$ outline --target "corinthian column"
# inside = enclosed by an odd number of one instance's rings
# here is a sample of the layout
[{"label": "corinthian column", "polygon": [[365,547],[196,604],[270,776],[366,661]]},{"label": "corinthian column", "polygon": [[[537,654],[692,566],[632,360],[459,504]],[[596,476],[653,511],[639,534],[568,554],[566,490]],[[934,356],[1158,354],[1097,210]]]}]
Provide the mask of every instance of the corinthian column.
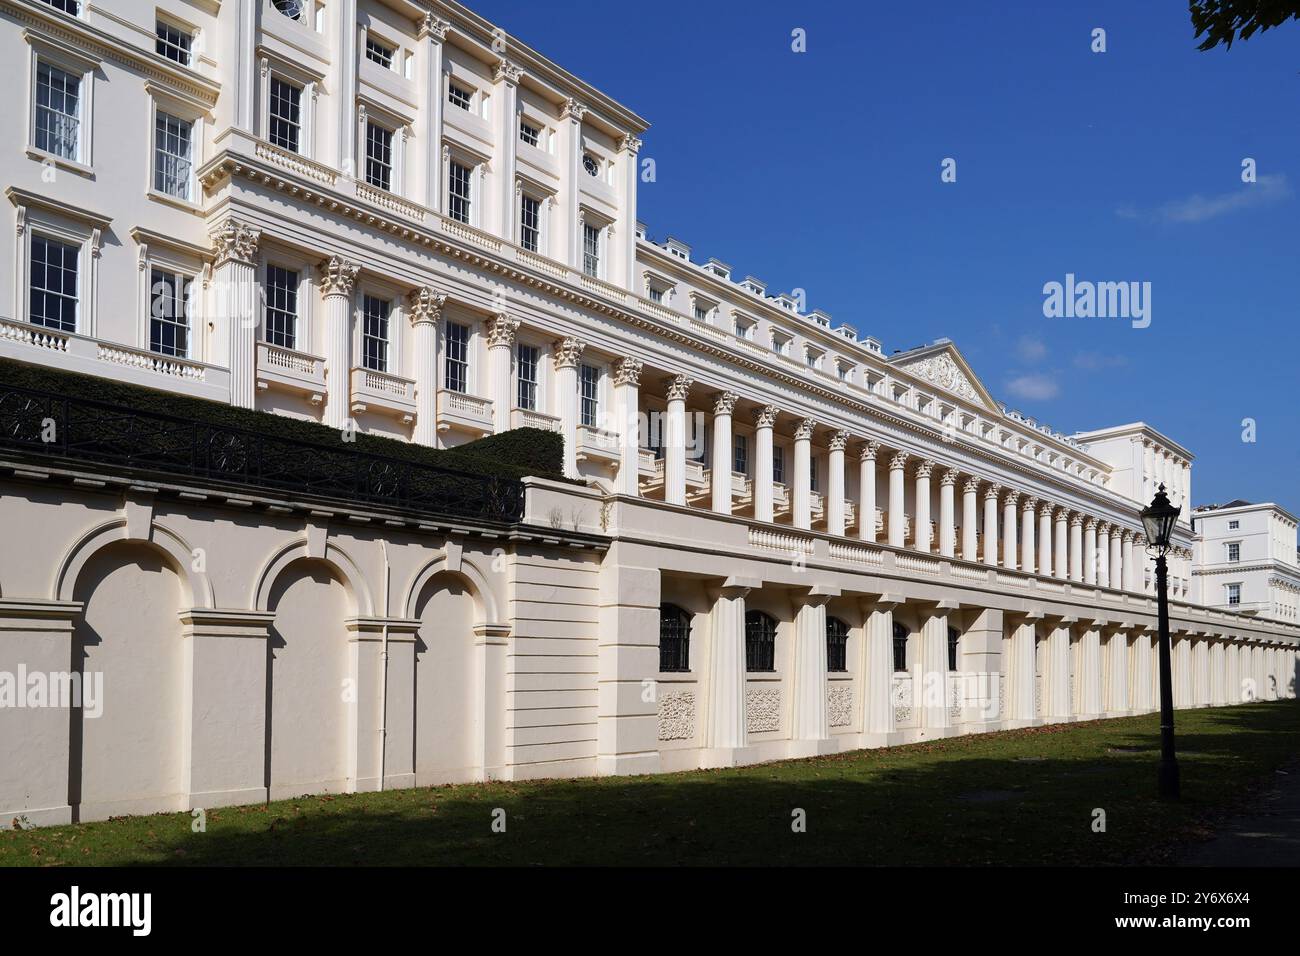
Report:
[{"label": "corinthian column", "polygon": [[1054,514],[1054,570],[1056,578],[1063,580],[1069,576],[1069,533],[1068,529],[1069,513],[1066,508],[1056,508]]},{"label": "corinthian column", "polygon": [[845,534],[846,517],[844,504],[845,500],[845,467],[844,454],[849,435],[847,431],[839,430],[832,435],[829,442],[827,495],[826,508],[828,533],[841,536]]},{"label": "corinthian column", "polygon": [[714,406],[711,486],[712,510],[717,513],[732,514],[732,414],[739,396],[732,392],[724,391],[716,396]]},{"label": "corinthian column", "polygon": [[977,498],[980,480],[971,476],[963,484],[962,556],[966,561],[974,562],[978,560],[978,523]]},{"label": "corinthian column", "polygon": [[253,408],[255,403],[256,357],[256,339],[259,320],[256,264],[260,231],[233,219],[227,219],[211,237],[214,249],[214,261],[211,283],[214,307],[211,364],[230,368],[230,403],[236,407]]},{"label": "corinthian column", "polygon": [[1122,538],[1122,589],[1130,592],[1135,590],[1135,575],[1137,568],[1134,544],[1136,535],[1132,532],[1125,529]]},{"label": "corinthian column", "polygon": [[1047,503],[1042,503],[1039,508],[1039,550],[1038,573],[1043,577],[1050,577],[1053,573],[1052,560],[1053,556],[1052,537],[1052,517],[1053,507]]},{"label": "corinthian column", "polygon": [[620,495],[639,495],[639,459],[640,437],[639,388],[642,365],[641,360],[628,356],[618,364],[614,376],[614,403],[619,422],[620,438],[620,461],[617,479],[617,488]]},{"label": "corinthian column", "polygon": [[939,552],[946,557],[955,557],[955,510],[954,489],[957,478],[957,471],[951,468],[946,468],[941,476],[940,487]]},{"label": "corinthian column", "polygon": [[349,418],[351,364],[350,359],[352,295],[359,266],[339,256],[334,256],[320,265],[321,283],[325,304],[325,347],[324,352],[327,393],[324,414],[324,424],[333,428],[343,429]]},{"label": "corinthian column", "polygon": [[984,564],[991,566],[996,566],[998,562],[998,503],[1001,490],[1001,486],[997,484],[991,484],[984,492],[983,550]]},{"label": "corinthian column", "polygon": [[427,287],[412,292],[408,299],[408,311],[413,332],[413,346],[412,366],[415,382],[417,413],[414,434],[415,443],[429,447],[436,446],[437,367],[438,353],[438,323],[447,297]]},{"label": "corinthian column", "polygon": [[888,536],[888,544],[895,547],[903,547],[905,540],[905,468],[908,456],[905,452],[898,452],[891,457],[889,468]]},{"label": "corinthian column", "polygon": [[505,313],[498,313],[489,324],[487,337],[489,392],[493,409],[494,433],[499,434],[509,429],[512,403],[511,389],[512,379],[512,356],[516,332],[521,322]]},{"label": "corinthian column", "polygon": [[667,393],[667,410],[665,454],[665,499],[669,504],[686,505],[685,475],[686,469],[686,415],[685,406],[693,381],[689,376],[679,374],[670,382]]},{"label": "corinthian column", "polygon": [[860,450],[859,501],[859,519],[858,523],[859,539],[873,543],[876,539],[876,457],[880,447],[880,442],[868,440],[863,443]]},{"label": "corinthian column", "polygon": [[1097,582],[1097,519],[1089,517],[1086,521],[1084,527],[1083,564],[1084,583],[1094,586]]},{"label": "corinthian column", "polygon": [[930,512],[931,508],[930,493],[930,476],[935,463],[928,459],[918,465],[915,474],[915,511],[914,546],[917,551],[930,552],[931,546]]},{"label": "corinthian column", "polygon": [[1017,528],[1017,507],[1020,496],[1019,492],[1008,492],[1003,505],[1003,517],[1004,521],[1003,538],[1003,566],[1008,569],[1015,569],[1018,563],[1017,558],[1017,547],[1018,543]]},{"label": "corinthian column", "polygon": [[755,420],[755,457],[753,487],[753,497],[756,520],[770,522],[774,520],[773,489],[773,429],[778,413],[776,407],[770,405],[762,408],[757,412]]},{"label": "corinthian column", "polygon": [[1121,589],[1123,580],[1123,556],[1122,535],[1128,534],[1117,526],[1112,529],[1110,540],[1109,571],[1110,586],[1115,589]]},{"label": "corinthian column", "polygon": [[1097,583],[1103,587],[1109,587],[1111,582],[1110,577],[1110,542],[1111,536],[1110,525],[1100,522],[1097,534]]},{"label": "corinthian column", "polygon": [[811,528],[811,439],[816,423],[811,419],[804,419],[795,430],[794,457],[793,523],[796,528],[807,530]]},{"label": "corinthian column", "polygon": [[[559,415],[564,445],[563,471],[566,477],[574,478],[578,477],[576,449],[579,416],[577,370],[585,344],[572,336],[556,343],[553,349],[553,365],[555,373]],[[671,433],[671,403],[669,422]]]},{"label": "corinthian column", "polygon": [[1069,563],[1071,581],[1081,583],[1083,579],[1083,555],[1082,530],[1084,518],[1081,514],[1076,513],[1071,515],[1070,522],[1070,537],[1069,541],[1070,549]]},{"label": "corinthian column", "polygon": [[1035,521],[1038,499],[1033,497],[1027,497],[1022,506],[1023,512],[1021,533],[1022,537],[1021,556],[1022,570],[1031,574],[1035,572],[1036,564]]}]

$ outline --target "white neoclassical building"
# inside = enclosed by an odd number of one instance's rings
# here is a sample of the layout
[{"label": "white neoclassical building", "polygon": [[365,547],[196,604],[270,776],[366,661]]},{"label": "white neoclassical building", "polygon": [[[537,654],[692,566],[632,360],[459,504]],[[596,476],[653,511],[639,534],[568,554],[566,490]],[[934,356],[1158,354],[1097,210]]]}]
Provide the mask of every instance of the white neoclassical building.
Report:
[{"label": "white neoclassical building", "polygon": [[1300,611],[1300,556],[1297,552],[1297,519],[1275,503],[1254,504],[1241,500],[1235,500],[1223,505],[1207,505],[1196,508],[1192,515],[1196,536],[1193,589],[1200,603],[1245,614],[1295,622]]},{"label": "white neoclassical building", "polygon": [[[1196,587],[1190,451],[1142,422],[1068,436],[999,404],[948,339],[901,353],[713,258],[699,263],[683,241],[652,242],[636,213],[643,119],[461,5],[437,0],[0,0],[6,150],[0,162],[10,224],[0,243],[0,356],[442,449],[524,425],[561,434],[567,480],[525,479],[521,512],[503,525],[283,482],[236,488],[195,474],[128,475],[91,458],[37,456],[0,441],[0,520],[9,541],[0,558],[0,817],[46,822],[244,802],[304,793],[496,778],[625,773],[724,765],[1154,709],[1156,702],[1154,579],[1136,513],[1162,483],[1183,510],[1170,563],[1176,699],[1182,708],[1294,695],[1300,630],[1293,616],[1242,612]],[[103,691],[73,710],[21,705],[15,675],[67,673]],[[2,386],[0,412],[45,401]]]}]

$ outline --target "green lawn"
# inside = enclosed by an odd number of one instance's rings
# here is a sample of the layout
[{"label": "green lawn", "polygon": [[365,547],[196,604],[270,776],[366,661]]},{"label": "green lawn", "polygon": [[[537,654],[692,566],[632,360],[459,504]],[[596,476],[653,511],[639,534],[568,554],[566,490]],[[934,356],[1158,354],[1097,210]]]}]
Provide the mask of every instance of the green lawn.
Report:
[{"label": "green lawn", "polygon": [[[457,786],[298,799],[208,812],[206,833],[192,833],[189,814],[167,814],[45,829],[0,831],[0,865],[234,865],[509,864],[513,865],[832,864],[1064,864],[1160,862],[1185,842],[1206,836],[1214,817],[1249,802],[1251,790],[1300,754],[1300,704],[1284,701],[1213,710],[1180,711],[1177,716],[1184,800],[1167,806],[1153,798],[1159,722],[1156,715],[999,733],[746,768],[653,776]],[[792,810],[806,811],[807,832],[792,833]],[[493,809],[506,810],[506,833],[492,832]],[[1106,812],[1106,833],[1093,832],[1094,808]]]}]

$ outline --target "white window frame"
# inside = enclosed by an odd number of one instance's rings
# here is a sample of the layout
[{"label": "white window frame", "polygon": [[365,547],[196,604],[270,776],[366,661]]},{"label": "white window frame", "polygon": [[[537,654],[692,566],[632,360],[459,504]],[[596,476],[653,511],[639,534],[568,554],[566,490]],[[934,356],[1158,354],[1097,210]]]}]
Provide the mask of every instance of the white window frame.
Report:
[{"label": "white window frame", "polygon": [[[1241,546],[1242,542],[1239,541],[1225,542],[1225,561],[1228,563],[1240,563],[1241,559]],[[1233,549],[1236,548],[1236,558],[1233,557]]]},{"label": "white window frame", "polygon": [[551,195],[524,185],[522,181],[516,181],[516,244],[522,248],[526,248],[523,244],[523,202],[525,197],[537,203],[537,246],[533,253],[546,256],[548,245],[548,213],[551,202]]},{"label": "white window frame", "polygon": [[[586,427],[603,430],[607,412],[608,404],[605,392],[608,377],[606,365],[598,361],[580,361],[578,367],[577,383],[578,391],[578,423]],[[593,420],[589,425],[583,422],[582,406],[583,400],[583,379],[584,369],[592,369],[595,373],[595,406]]]},{"label": "white window frame", "polygon": [[[1224,600],[1225,606],[1232,607],[1240,606],[1242,602],[1242,585],[1239,583],[1228,583],[1224,585]],[[1233,602],[1232,598],[1234,593],[1234,588],[1237,601]]]},{"label": "white window frame", "polygon": [[447,326],[454,325],[465,326],[468,330],[466,349],[465,390],[463,394],[479,397],[478,387],[479,365],[479,349],[480,331],[477,323],[465,317],[449,317],[445,315],[440,319],[438,359],[438,378],[440,390],[450,390],[446,374],[449,336]]},{"label": "white window frame", "polygon": [[31,237],[33,231],[48,238],[79,246],[81,250],[78,259],[78,304],[75,334],[92,338],[96,335],[99,261],[103,233],[108,230],[111,220],[58,201],[10,186],[5,192],[16,208],[16,241],[14,245],[14,306],[12,314],[22,323],[30,323]]},{"label": "white window frame", "polygon": [[399,287],[368,277],[356,285],[352,306],[354,317],[352,333],[353,365],[357,368],[364,368],[364,300],[366,295],[389,301],[387,364],[386,374],[402,376],[405,317],[404,298]]},{"label": "white window frame", "polygon": [[[29,45],[29,86],[27,94],[28,129],[26,154],[31,159],[88,177],[94,175],[94,115],[95,77],[100,67],[100,61],[71,46],[48,37],[34,35],[29,32],[25,35]],[[80,78],[79,90],[77,154],[76,159],[68,159],[38,148],[36,142],[38,71],[40,62]]]},{"label": "white window frame", "polygon": [[588,227],[595,229],[597,236],[597,269],[593,278],[608,280],[611,243],[610,238],[612,222],[582,206],[579,210],[578,235],[578,261],[576,265],[577,270],[584,275],[592,275],[586,271],[586,239]]},{"label": "white window frame", "polygon": [[[203,144],[206,133],[204,109],[197,104],[182,98],[173,92],[150,81],[145,82],[147,97],[148,158],[146,174],[145,194],[151,199],[176,206],[194,212],[201,212],[202,207],[198,200],[199,188],[196,172],[203,162]],[[189,199],[173,196],[155,188],[154,169],[157,147],[157,115],[159,111],[189,123],[191,127],[191,145]]]},{"label": "white window frame", "polygon": [[155,269],[188,277],[195,284],[190,303],[189,353],[187,357],[190,361],[206,362],[208,354],[206,328],[205,299],[202,288],[203,266],[210,254],[209,250],[136,226],[129,234],[137,246],[140,278],[137,299],[137,314],[139,318],[136,331],[137,348],[150,352],[152,301],[152,273]]},{"label": "white window frame", "polygon": [[[401,59],[402,49],[400,44],[388,40],[381,36],[375,34],[374,30],[366,29],[362,50],[362,57],[376,67],[391,72],[401,74],[398,65]],[[387,65],[373,58],[370,51],[371,43],[387,52],[388,58]]]},{"label": "white window frame", "polygon": [[511,397],[512,409],[522,407],[518,405],[519,385],[518,348],[523,347],[534,349],[537,355],[535,386],[535,407],[529,411],[541,414],[549,414],[550,403],[549,350],[547,344],[529,337],[517,337],[512,359],[512,381],[513,389]]},{"label": "white window frame", "polygon": [[[154,50],[157,55],[162,56],[170,62],[188,68],[193,68],[198,55],[196,48],[200,31],[193,25],[178,19],[170,13],[159,10],[155,13]],[[189,45],[187,52],[187,59],[183,62],[157,52],[157,46],[159,39],[156,28],[161,25],[188,37]]]},{"label": "white window frame", "polygon": [[[317,96],[322,80],[320,76],[308,73],[285,61],[264,56],[260,64],[261,87],[258,98],[260,113],[258,136],[270,144],[271,95],[273,78],[300,88],[299,111],[299,138],[297,155],[307,159],[315,159],[315,141]],[[277,145],[277,149],[288,149]]]}]

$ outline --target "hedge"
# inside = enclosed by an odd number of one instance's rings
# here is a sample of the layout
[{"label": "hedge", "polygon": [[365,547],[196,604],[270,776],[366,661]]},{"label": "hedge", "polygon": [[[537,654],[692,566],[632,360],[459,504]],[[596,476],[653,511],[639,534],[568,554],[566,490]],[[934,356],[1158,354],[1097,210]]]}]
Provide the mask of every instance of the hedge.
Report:
[{"label": "hedge", "polygon": [[[340,443],[340,432],[323,424],[260,411],[239,408],[205,399],[162,391],[95,376],[21,363],[0,357],[0,384],[37,390],[222,426],[335,448]],[[483,475],[516,478],[531,476],[562,478],[563,440],[559,434],[539,429],[519,428],[442,451],[388,437],[357,432],[352,447],[360,452]]]}]

